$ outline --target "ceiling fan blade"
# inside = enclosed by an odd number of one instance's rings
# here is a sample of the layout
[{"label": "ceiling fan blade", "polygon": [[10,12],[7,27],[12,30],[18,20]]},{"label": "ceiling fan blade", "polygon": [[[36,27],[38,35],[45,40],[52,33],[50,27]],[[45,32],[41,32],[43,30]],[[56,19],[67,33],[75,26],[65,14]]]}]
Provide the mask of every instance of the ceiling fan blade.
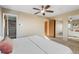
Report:
[{"label": "ceiling fan blade", "polygon": [[37,13],[33,13],[36,14],[41,13],[39,12],[35,12]]},{"label": "ceiling fan blade", "polygon": [[49,5],[47,5],[46,4],[45,9],[47,9],[51,6]]},{"label": "ceiling fan blade", "polygon": [[32,9],[36,10],[40,10],[41,9],[35,8]]},{"label": "ceiling fan blade", "polygon": [[53,13],[55,11],[47,10],[45,11],[48,12]]}]

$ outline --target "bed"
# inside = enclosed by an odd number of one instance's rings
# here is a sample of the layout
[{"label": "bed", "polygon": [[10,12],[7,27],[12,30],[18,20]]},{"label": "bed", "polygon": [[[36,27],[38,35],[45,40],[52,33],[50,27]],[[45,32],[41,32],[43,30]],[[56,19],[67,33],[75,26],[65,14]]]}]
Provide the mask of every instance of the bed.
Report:
[{"label": "bed", "polygon": [[13,50],[12,54],[71,54],[72,52],[73,51],[69,48],[65,46],[50,40],[49,40],[46,38],[42,36],[34,35],[35,36],[31,36],[22,38],[13,39],[12,42],[13,40]]},{"label": "bed", "polygon": [[26,38],[17,38],[19,39],[14,39],[13,42],[13,52],[11,53],[16,54],[39,54],[37,53],[41,54],[45,54],[44,53],[41,49],[38,48],[40,47],[38,47],[28,39]]}]

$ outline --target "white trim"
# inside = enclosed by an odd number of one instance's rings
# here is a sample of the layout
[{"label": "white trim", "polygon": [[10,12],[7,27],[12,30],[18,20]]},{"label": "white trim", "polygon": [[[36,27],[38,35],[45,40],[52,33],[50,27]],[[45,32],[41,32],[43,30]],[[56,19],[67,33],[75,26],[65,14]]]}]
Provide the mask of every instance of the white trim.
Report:
[{"label": "white trim", "polygon": [[3,16],[3,38],[4,36],[4,32],[5,24],[4,17],[4,13]]},{"label": "white trim", "polygon": [[9,35],[9,32],[8,27],[9,29],[8,24],[8,16],[7,18],[7,35]]},{"label": "white trim", "polygon": [[3,13],[3,15],[13,16],[17,17],[17,15],[10,13]]}]

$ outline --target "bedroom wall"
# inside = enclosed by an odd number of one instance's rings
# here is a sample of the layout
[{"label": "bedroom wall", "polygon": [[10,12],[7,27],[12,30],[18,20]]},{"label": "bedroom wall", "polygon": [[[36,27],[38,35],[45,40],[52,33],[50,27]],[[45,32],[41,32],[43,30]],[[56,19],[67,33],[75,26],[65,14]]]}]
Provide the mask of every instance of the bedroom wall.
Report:
[{"label": "bedroom wall", "polygon": [[68,17],[70,16],[79,15],[79,10],[75,10],[75,11],[68,12],[60,15],[55,16],[56,20],[59,20],[61,18],[63,22],[63,30],[62,28],[63,32],[63,36],[65,40],[67,40],[68,34],[68,27],[67,29],[68,25],[68,19],[69,21]]},{"label": "bedroom wall", "polygon": [[17,37],[22,37],[32,35],[43,35],[44,31],[44,18],[33,15],[30,14],[17,11],[6,9],[3,8],[3,12],[5,13],[9,13],[17,15]]}]

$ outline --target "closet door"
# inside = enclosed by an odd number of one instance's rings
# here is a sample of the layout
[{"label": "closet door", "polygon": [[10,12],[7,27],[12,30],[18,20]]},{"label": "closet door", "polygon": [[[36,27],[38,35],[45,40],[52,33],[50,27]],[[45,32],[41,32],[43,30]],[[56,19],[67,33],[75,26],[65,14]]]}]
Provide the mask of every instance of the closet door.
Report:
[{"label": "closet door", "polygon": [[48,21],[45,21],[45,34],[47,37],[48,33]]},{"label": "closet door", "polygon": [[45,21],[45,35],[49,37],[55,37],[55,32],[56,28],[55,30],[56,26],[56,20],[47,20],[49,21]]},{"label": "closet door", "polygon": [[49,36],[51,37],[55,37],[55,32],[56,28],[55,30],[56,25],[56,21],[54,20],[50,20],[49,23]]}]

